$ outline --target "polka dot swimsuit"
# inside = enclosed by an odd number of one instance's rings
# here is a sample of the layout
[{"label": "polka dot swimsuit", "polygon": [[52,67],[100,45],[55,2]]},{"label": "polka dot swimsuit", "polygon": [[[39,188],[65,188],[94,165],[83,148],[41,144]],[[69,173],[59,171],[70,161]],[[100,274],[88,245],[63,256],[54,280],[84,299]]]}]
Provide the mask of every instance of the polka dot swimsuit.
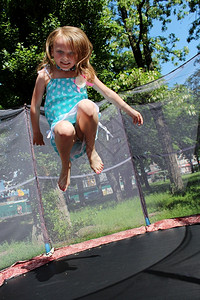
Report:
[{"label": "polka dot swimsuit", "polygon": [[[45,103],[44,107],[45,115],[50,126],[50,131],[51,143],[58,154],[55,142],[54,135],[54,129],[56,124],[62,120],[66,120],[74,124],[76,123],[77,110],[79,102],[84,99],[88,99],[87,91],[86,86],[87,82],[81,75],[82,81],[81,85],[75,83],[80,81],[80,76],[75,78],[51,78],[51,77],[46,67],[45,70],[50,79],[49,83],[47,84],[46,91],[46,96]],[[77,158],[86,152],[85,142],[77,141],[74,145],[71,152],[71,160]],[[99,111],[99,107],[95,104],[98,113]]]},{"label": "polka dot swimsuit", "polygon": [[[76,78],[57,78],[55,79],[51,79],[47,86],[47,91],[44,109],[45,109],[45,115],[48,121],[50,126],[60,120],[60,116],[64,114],[69,113],[72,108],[74,108],[81,100],[86,99],[88,98],[87,93],[86,87],[81,88],[79,93],[77,86],[74,82]],[[77,120],[72,120],[75,121],[71,123],[73,123]]]}]

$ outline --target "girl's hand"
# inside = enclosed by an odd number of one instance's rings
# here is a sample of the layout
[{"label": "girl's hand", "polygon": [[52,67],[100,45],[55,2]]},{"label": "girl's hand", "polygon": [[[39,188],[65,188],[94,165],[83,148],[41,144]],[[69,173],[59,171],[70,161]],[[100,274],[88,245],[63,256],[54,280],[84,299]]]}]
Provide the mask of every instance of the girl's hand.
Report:
[{"label": "girl's hand", "polygon": [[136,126],[137,123],[139,126],[143,124],[143,118],[141,114],[137,111],[133,109],[132,116],[133,122]]},{"label": "girl's hand", "polygon": [[33,134],[33,145],[45,145],[43,138],[43,136],[41,132],[40,132],[36,134]]}]

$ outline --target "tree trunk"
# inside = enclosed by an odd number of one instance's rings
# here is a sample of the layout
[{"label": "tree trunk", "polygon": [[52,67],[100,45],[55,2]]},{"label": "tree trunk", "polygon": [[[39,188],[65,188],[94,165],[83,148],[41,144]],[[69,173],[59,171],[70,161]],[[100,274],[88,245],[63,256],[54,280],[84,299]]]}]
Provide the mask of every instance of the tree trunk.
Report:
[{"label": "tree trunk", "polygon": [[119,12],[120,10],[121,15],[124,25],[124,27],[128,36],[128,37],[130,44],[135,60],[138,67],[139,68],[143,68],[144,66],[142,54],[140,47],[140,42],[136,41],[131,29],[128,27],[127,22],[128,16],[127,11],[125,7],[119,7]]},{"label": "tree trunk", "polygon": [[[132,30],[133,29],[129,27],[127,22],[128,18],[128,14],[127,10],[125,6],[119,6],[118,8],[121,14],[122,20],[124,24],[124,27],[128,37],[129,41],[136,63],[138,67],[143,69],[152,70],[154,69],[153,65],[152,56],[152,51],[149,39],[148,38],[148,28],[145,23],[143,19],[142,9],[145,4],[148,1],[144,0],[139,2],[137,6],[137,11],[139,18],[140,22],[140,26],[139,35],[138,37],[135,36]],[[146,17],[148,17],[148,9],[146,12]],[[142,51],[141,49],[143,49],[143,53]]]},{"label": "tree trunk", "polygon": [[123,199],[123,198],[119,182],[119,174],[115,174],[117,173],[113,171],[115,170],[112,171],[107,173],[107,176],[109,181],[112,188],[116,203],[117,202],[121,202]]},{"label": "tree trunk", "polygon": [[78,178],[76,182],[77,183],[78,191],[79,198],[81,205],[85,205],[85,203],[84,190],[83,185],[82,178]]},{"label": "tree trunk", "polygon": [[67,204],[65,200],[64,196],[61,190],[57,187],[56,189],[58,193],[58,198],[59,198],[57,202],[57,207],[58,205],[59,210],[63,216],[63,218],[65,218],[70,228],[72,225],[70,217],[70,214],[68,209]]},{"label": "tree trunk", "polygon": [[120,171],[121,177],[122,175],[122,179],[124,186],[124,191],[126,198],[131,198],[133,197],[133,193],[132,178],[133,174],[130,169],[131,168],[126,168],[128,169],[124,169]]},{"label": "tree trunk", "polygon": [[141,176],[143,180],[145,186],[148,191],[151,191],[151,188],[148,181],[146,172],[145,171],[144,164],[142,160],[143,159],[139,159],[139,161],[141,172]]},{"label": "tree trunk", "polygon": [[32,236],[32,243],[44,243],[44,238],[41,226],[40,218],[39,220],[38,216],[39,215],[38,208],[38,200],[36,200],[37,195],[36,195],[37,193],[35,185],[30,185],[29,189],[31,202],[31,207],[33,219]]},{"label": "tree trunk", "polygon": [[194,169],[193,164],[191,159],[189,159],[190,169],[191,167],[191,173],[194,173]]},{"label": "tree trunk", "polygon": [[182,192],[184,187],[180,171],[178,164],[177,155],[173,152],[172,142],[168,127],[165,120],[162,108],[162,104],[160,103],[154,103],[156,104],[151,104],[151,112],[153,116],[156,127],[158,132],[158,136],[162,146],[163,151],[166,155],[164,156],[171,184],[171,189],[172,193]]},{"label": "tree trunk", "polygon": [[100,177],[97,175],[95,175],[96,185],[98,189],[98,195],[100,196],[97,196],[103,198],[102,183],[101,185]]}]

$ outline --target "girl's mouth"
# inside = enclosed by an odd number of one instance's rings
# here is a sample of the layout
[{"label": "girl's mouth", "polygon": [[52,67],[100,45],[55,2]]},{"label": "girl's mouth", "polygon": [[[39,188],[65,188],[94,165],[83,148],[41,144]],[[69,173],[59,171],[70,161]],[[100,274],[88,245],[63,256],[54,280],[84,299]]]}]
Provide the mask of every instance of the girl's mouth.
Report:
[{"label": "girl's mouth", "polygon": [[70,68],[71,63],[70,62],[66,63],[62,62],[61,63],[62,68]]},{"label": "girl's mouth", "polygon": [[64,65],[69,65],[71,63],[69,62],[60,62]]},{"label": "girl's mouth", "polygon": [[71,66],[71,63],[63,64],[61,62],[59,67],[56,63],[57,70],[58,69],[64,71],[74,71],[75,70],[75,66]]}]

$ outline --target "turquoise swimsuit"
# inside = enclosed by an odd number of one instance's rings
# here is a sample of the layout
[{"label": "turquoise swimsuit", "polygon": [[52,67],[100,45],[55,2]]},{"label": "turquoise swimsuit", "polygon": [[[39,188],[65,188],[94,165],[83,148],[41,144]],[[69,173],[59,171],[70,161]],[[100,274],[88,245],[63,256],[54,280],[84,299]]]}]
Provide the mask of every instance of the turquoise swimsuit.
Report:
[{"label": "turquoise swimsuit", "polygon": [[[45,70],[50,79],[49,83],[47,84],[46,91],[46,96],[44,108],[45,114],[46,117],[50,126],[50,131],[48,137],[51,137],[51,142],[56,152],[58,153],[55,142],[54,135],[54,129],[56,124],[61,121],[66,120],[73,124],[77,123],[76,122],[77,110],[79,102],[84,99],[88,99],[86,84],[89,84],[82,75],[75,78],[51,78],[51,77],[46,67]],[[79,157],[86,152],[85,142],[77,141],[74,145],[72,149],[70,159],[72,160]],[[94,102],[97,111],[99,114],[99,108]]]}]

